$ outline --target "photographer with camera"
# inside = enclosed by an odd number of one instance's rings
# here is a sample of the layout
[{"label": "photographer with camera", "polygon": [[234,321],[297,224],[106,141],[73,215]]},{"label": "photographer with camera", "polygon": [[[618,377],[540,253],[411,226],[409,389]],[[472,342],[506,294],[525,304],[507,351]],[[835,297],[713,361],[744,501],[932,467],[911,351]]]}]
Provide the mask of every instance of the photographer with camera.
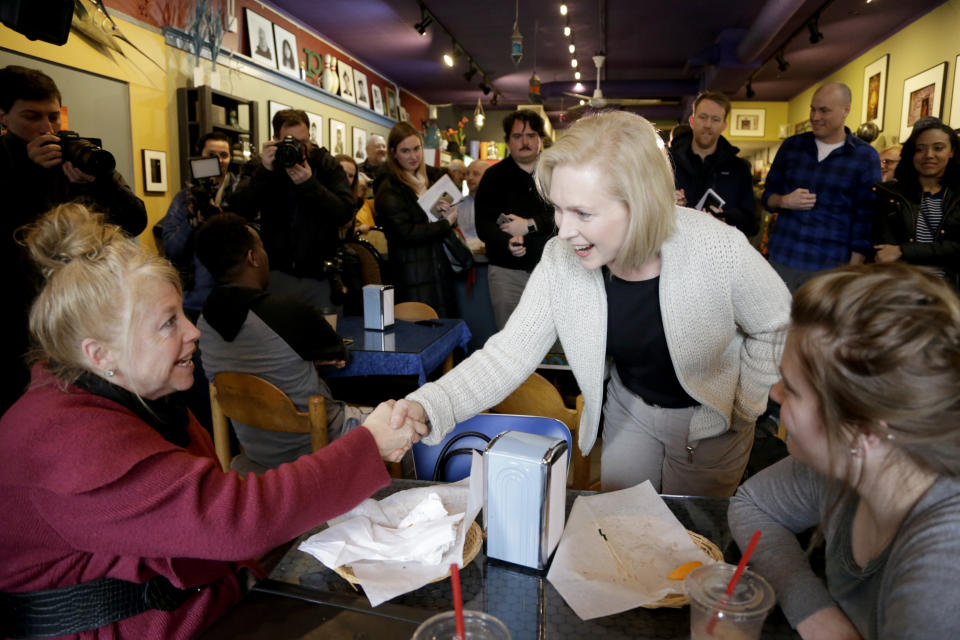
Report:
[{"label": "photographer with camera", "polygon": [[[167,257],[179,269],[183,286],[183,305],[186,313],[194,322],[199,315],[206,297],[215,284],[211,275],[195,256],[194,245],[195,231],[212,217],[229,208],[229,201],[238,183],[238,179],[228,171],[231,158],[231,141],[224,133],[214,131],[201,136],[197,144],[201,158],[214,158],[219,160],[217,174],[211,175],[213,171],[198,173],[194,170],[190,181],[174,198],[165,216],[160,223],[162,231],[162,245]],[[192,170],[201,164],[191,159]]]},{"label": "photographer with camera", "polygon": [[305,111],[289,109],[278,111],[272,121],[274,139],[264,143],[260,163],[249,180],[239,187],[233,199],[235,212],[252,221],[259,219],[261,236],[271,263],[270,290],[274,293],[296,296],[319,307],[328,307],[341,304],[345,291],[339,280],[337,253],[339,242],[338,229],[352,219],[354,200],[345,172],[326,148],[312,146],[309,137],[309,124]]},{"label": "photographer with camera", "polygon": [[6,410],[22,393],[29,379],[29,372],[22,359],[28,345],[27,313],[36,292],[32,267],[23,248],[15,241],[15,231],[23,225],[31,222],[56,205],[77,200],[106,215],[107,221],[120,226],[134,237],[144,230],[147,220],[145,207],[114,169],[115,163],[111,154],[73,132],[61,132],[61,94],[52,79],[38,70],[12,65],[0,69],[0,122],[6,130],[0,139],[0,191],[4,195],[0,205],[2,272],[11,276],[7,294],[12,300],[14,332],[11,339],[4,340],[0,361],[8,376],[0,392],[0,412]]}]

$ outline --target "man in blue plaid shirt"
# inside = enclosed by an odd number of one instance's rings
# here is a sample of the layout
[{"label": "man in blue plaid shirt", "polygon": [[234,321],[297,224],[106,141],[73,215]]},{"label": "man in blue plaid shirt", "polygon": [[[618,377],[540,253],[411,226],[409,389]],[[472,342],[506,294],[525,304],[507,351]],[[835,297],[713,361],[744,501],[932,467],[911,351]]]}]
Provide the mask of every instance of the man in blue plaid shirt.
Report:
[{"label": "man in blue plaid shirt", "polygon": [[873,185],[880,181],[880,166],[878,154],[871,146],[855,137],[844,125],[852,104],[850,89],[842,83],[828,83],[816,90],[811,102],[810,119],[812,131],[789,137],[781,146],[768,174],[762,202],[767,210],[779,212],[769,243],[770,262],[792,291],[822,271],[844,264],[862,263],[871,252],[871,220],[874,198]]}]

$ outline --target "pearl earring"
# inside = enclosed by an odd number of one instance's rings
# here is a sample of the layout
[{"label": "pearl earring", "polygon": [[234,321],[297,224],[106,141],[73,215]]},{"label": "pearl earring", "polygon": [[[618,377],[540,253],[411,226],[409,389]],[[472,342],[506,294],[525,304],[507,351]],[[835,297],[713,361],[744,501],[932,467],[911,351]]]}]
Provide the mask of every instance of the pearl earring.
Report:
[{"label": "pearl earring", "polygon": [[116,371],[113,369],[107,369],[105,372],[107,376],[108,377],[112,377],[115,375]]},{"label": "pearl earring", "polygon": [[853,447],[855,448],[850,448],[849,451],[850,455],[857,457],[861,456],[862,452],[861,448],[857,447]]}]

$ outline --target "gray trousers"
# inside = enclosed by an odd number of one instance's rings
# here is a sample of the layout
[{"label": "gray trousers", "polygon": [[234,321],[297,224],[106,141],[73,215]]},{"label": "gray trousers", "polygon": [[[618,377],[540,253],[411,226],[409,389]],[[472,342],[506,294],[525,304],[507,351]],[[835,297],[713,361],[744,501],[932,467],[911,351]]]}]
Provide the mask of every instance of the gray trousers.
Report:
[{"label": "gray trousers", "polygon": [[495,320],[498,330],[502,330],[513,311],[518,304],[531,273],[518,269],[510,269],[490,264],[488,273],[490,296]]},{"label": "gray trousers", "polygon": [[692,442],[688,442],[689,424],[696,408],[668,409],[649,405],[625,387],[613,369],[603,410],[605,420],[602,440],[601,477],[602,490],[607,491],[631,487],[648,479],[659,493],[677,495],[698,495],[724,497],[733,495],[742,477],[753,442],[753,427],[737,432],[728,431],[718,436]]},{"label": "gray trousers", "polygon": [[768,259],[769,263],[785,283],[792,295],[806,282],[821,274],[828,270],[805,270],[792,267],[776,261],[772,259]]}]

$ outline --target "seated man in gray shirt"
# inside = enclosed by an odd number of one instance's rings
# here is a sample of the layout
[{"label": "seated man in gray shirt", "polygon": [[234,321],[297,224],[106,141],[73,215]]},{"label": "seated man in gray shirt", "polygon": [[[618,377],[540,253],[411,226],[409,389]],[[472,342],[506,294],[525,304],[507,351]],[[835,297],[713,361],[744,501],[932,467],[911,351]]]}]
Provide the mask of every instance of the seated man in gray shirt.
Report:
[{"label": "seated man in gray shirt", "polygon": [[[352,406],[335,400],[316,370],[317,365],[345,366],[346,350],[342,339],[327,323],[320,310],[306,302],[294,298],[272,295],[266,291],[269,280],[269,263],[263,244],[255,231],[240,217],[232,214],[223,214],[208,221],[196,235],[196,251],[199,259],[218,283],[207,298],[199,321],[201,362],[208,377],[212,381],[217,373],[228,371],[258,375],[283,390],[299,410],[306,412],[310,396],[319,394],[326,398],[328,438],[332,441],[363,421],[371,409]],[[272,468],[311,452],[310,435],[266,431],[233,421],[237,436],[247,457],[262,467]]]},{"label": "seated man in gray shirt", "polygon": [[[787,431],[790,456],[749,479],[731,500],[728,516],[733,536],[743,549],[756,529],[763,533],[751,561],[751,569],[770,581],[784,614],[803,638],[926,639],[955,637],[960,627],[960,609],[955,604],[960,588],[960,416],[960,307],[949,285],[932,273],[898,262],[837,268],[806,283],[794,294],[791,323],[781,363],[782,380],[770,393],[781,405],[781,420]],[[795,535],[815,525],[825,544],[825,584],[814,572]]]}]

